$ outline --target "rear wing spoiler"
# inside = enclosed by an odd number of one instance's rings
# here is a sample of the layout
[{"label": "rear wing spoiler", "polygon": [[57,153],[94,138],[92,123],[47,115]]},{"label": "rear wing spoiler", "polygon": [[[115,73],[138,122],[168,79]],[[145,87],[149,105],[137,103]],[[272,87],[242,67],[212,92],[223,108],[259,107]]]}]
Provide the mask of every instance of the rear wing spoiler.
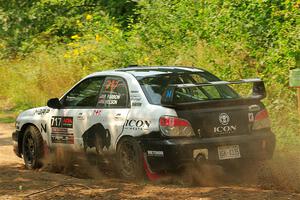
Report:
[{"label": "rear wing spoiler", "polygon": [[[163,106],[172,107],[178,104],[174,101],[175,94],[177,89],[180,88],[202,87],[206,86],[210,86],[229,85],[236,84],[253,83],[252,91],[252,95],[250,97],[246,98],[238,99],[243,101],[252,100],[260,100],[266,97],[266,91],[264,83],[261,79],[257,78],[254,78],[250,79],[243,79],[236,81],[220,81],[208,82],[197,84],[175,84],[169,85],[163,94],[161,99],[161,103]],[[185,104],[187,103],[182,103]]]}]

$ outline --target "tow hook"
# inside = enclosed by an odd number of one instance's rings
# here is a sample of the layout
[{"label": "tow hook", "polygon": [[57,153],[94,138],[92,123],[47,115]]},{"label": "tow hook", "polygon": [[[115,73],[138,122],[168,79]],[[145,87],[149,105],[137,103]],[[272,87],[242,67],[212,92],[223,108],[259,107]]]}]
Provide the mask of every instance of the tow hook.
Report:
[{"label": "tow hook", "polygon": [[201,153],[200,153],[196,156],[195,160],[198,164],[199,163],[206,160],[205,155]]},{"label": "tow hook", "polygon": [[204,161],[208,160],[208,149],[194,149],[193,152],[193,157],[196,163],[200,163]]}]

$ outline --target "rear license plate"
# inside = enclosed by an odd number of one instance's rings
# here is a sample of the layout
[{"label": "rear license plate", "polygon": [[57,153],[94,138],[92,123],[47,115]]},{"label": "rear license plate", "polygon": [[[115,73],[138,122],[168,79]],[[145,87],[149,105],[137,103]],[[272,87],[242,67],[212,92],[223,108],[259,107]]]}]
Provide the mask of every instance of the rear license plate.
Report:
[{"label": "rear license plate", "polygon": [[218,152],[219,160],[232,159],[240,158],[241,157],[239,147],[239,145],[230,145],[226,146],[219,146],[218,148]]}]

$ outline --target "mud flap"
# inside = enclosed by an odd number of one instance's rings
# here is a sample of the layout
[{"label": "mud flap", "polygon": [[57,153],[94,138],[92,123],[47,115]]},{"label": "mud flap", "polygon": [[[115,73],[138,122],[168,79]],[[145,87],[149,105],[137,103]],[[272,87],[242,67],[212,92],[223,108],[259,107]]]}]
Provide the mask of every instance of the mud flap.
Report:
[{"label": "mud flap", "polygon": [[147,160],[147,156],[145,152],[143,155],[143,163],[144,169],[146,173],[146,175],[150,181],[155,181],[160,179],[161,178],[163,177],[161,175],[157,173],[152,171],[149,164]]}]

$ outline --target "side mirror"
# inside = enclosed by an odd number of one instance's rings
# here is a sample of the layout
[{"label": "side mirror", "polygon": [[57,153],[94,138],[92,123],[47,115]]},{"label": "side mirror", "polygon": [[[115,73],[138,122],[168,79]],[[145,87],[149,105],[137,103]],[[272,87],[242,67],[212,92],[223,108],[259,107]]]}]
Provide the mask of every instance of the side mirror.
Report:
[{"label": "side mirror", "polygon": [[174,106],[174,96],[176,87],[174,86],[169,86],[164,92],[162,95],[161,100],[161,104],[164,106],[170,107]]},{"label": "side mirror", "polygon": [[257,98],[262,99],[266,97],[266,91],[265,86],[263,81],[258,81],[260,82],[255,82],[253,83],[252,96],[253,98]]},{"label": "side mirror", "polygon": [[62,108],[62,105],[58,98],[51,98],[53,99],[49,99],[47,103],[47,106],[51,108],[58,109]]}]

